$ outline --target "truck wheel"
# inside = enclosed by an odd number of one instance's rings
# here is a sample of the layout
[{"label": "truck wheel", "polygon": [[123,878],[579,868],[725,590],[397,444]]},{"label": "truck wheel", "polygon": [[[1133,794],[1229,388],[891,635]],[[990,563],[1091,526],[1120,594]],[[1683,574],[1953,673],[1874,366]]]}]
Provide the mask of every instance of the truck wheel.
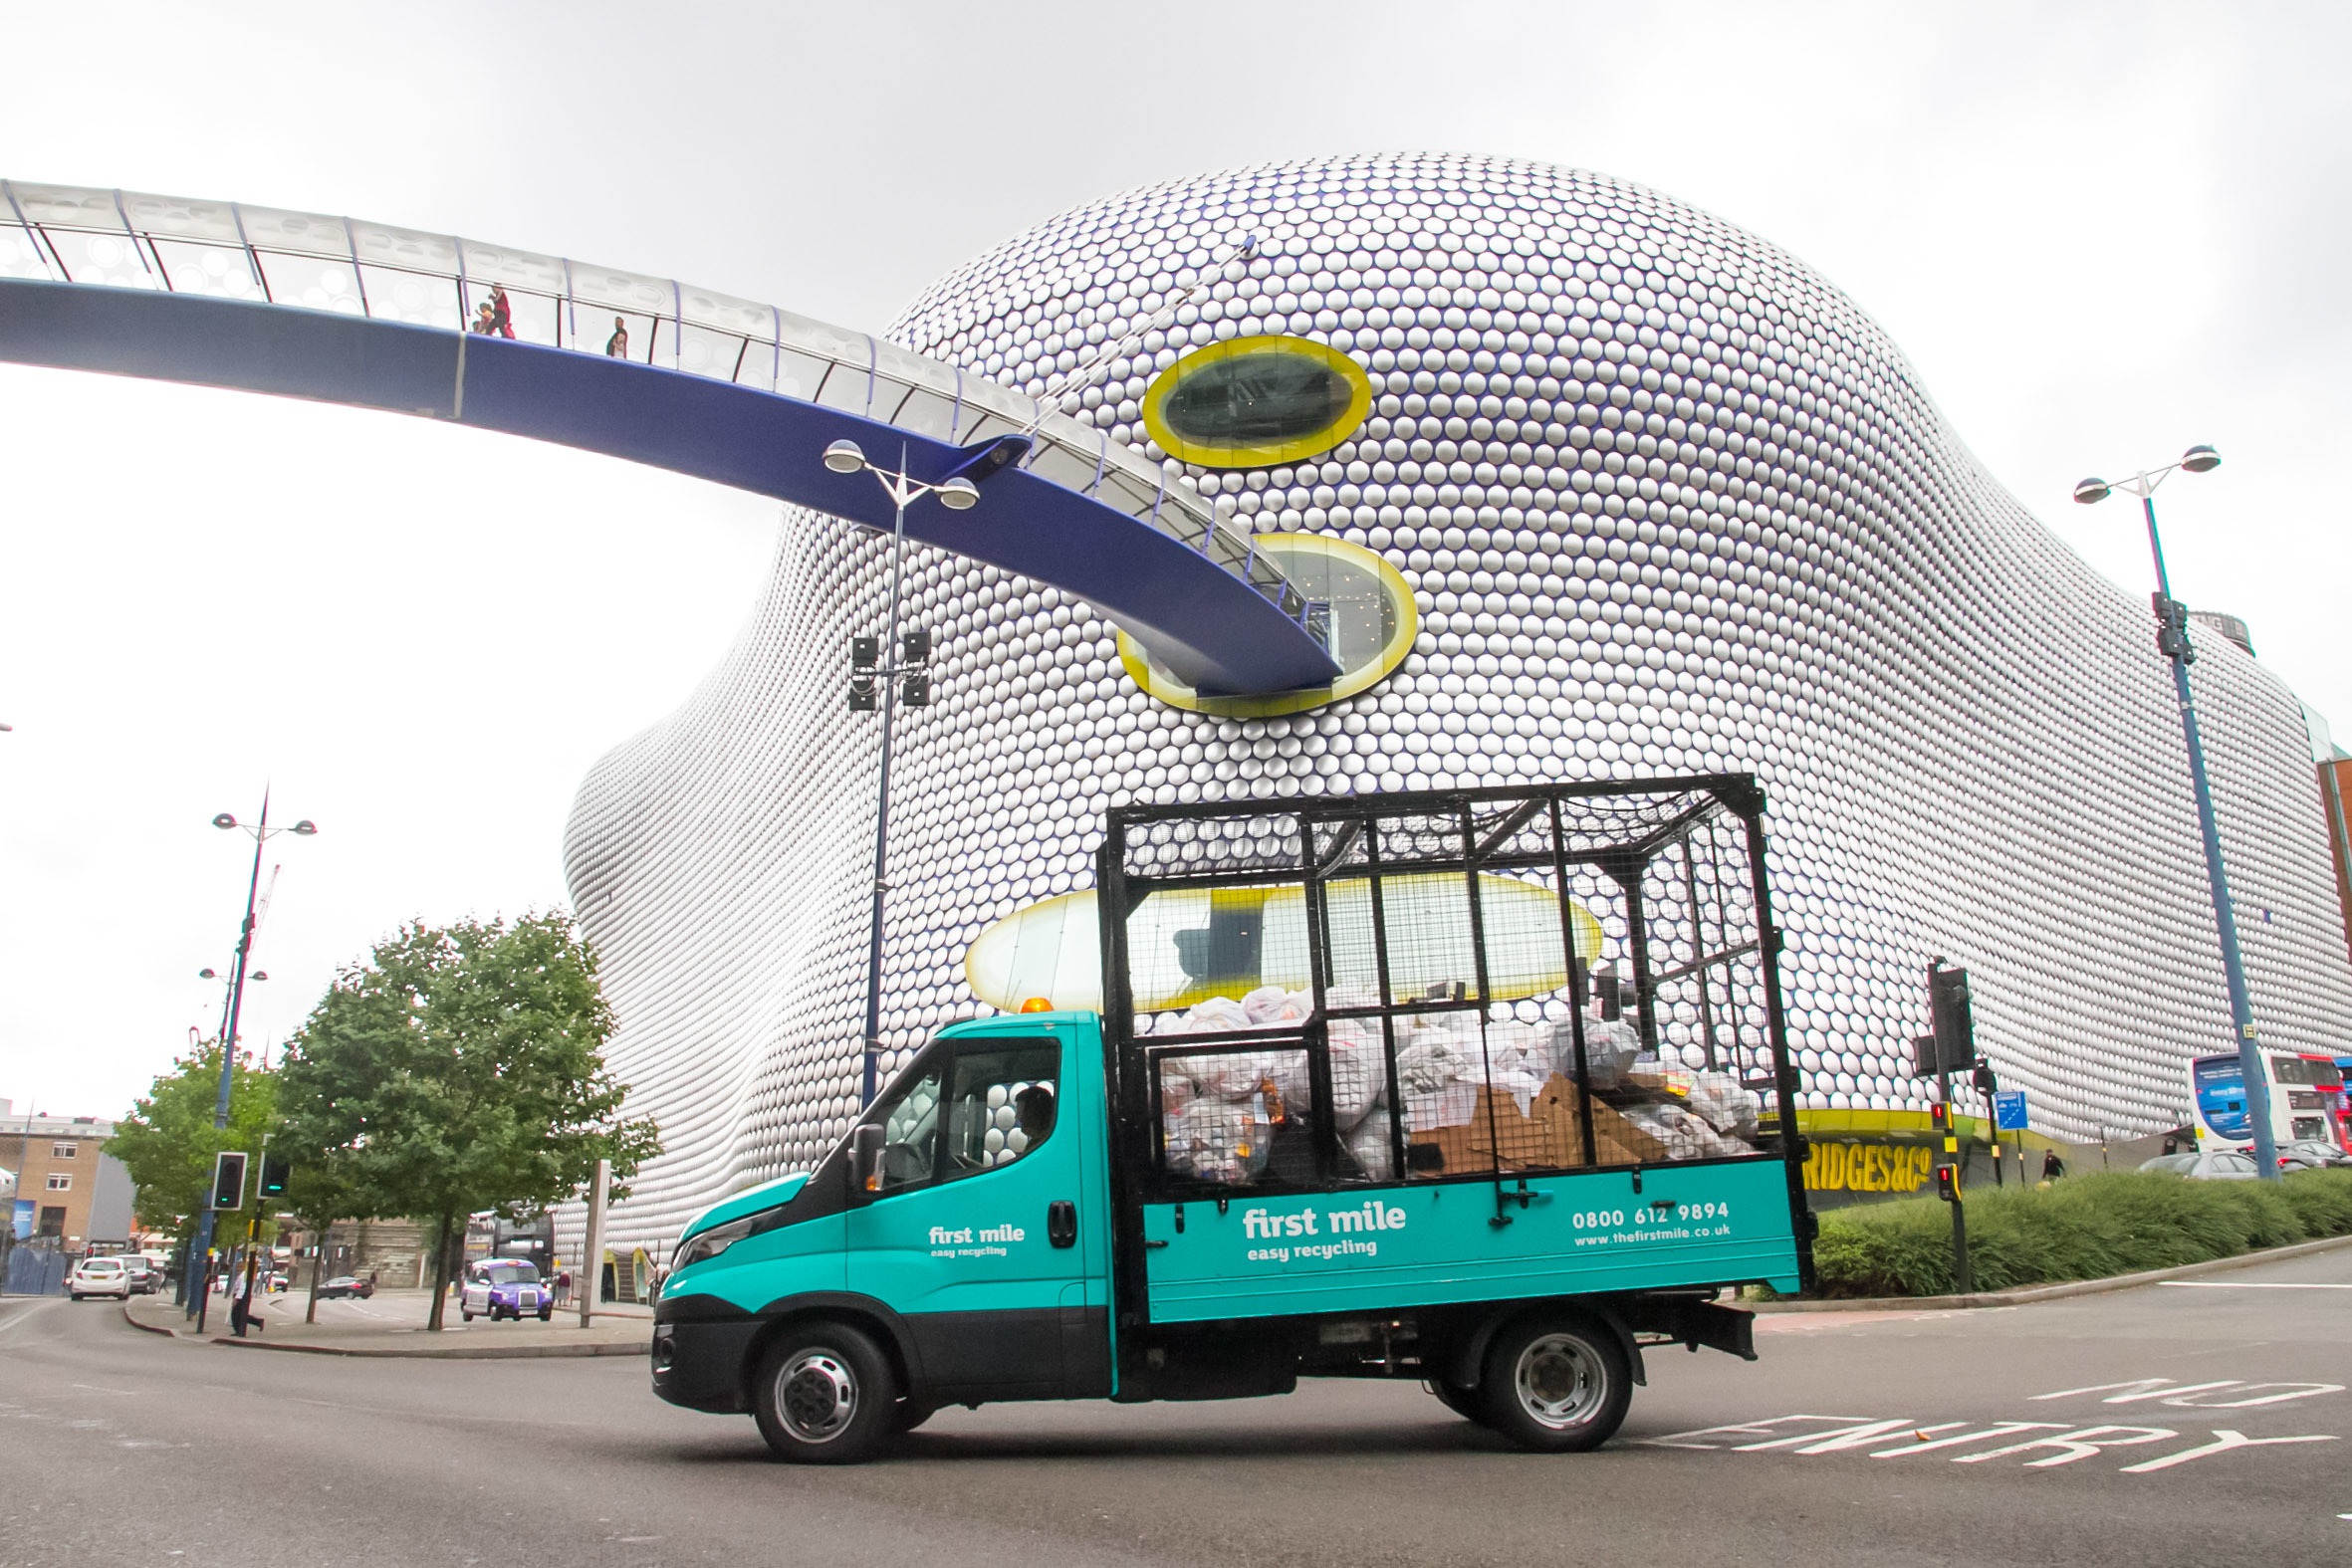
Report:
[{"label": "truck wheel", "polygon": [[777,1457],[802,1463],[849,1463],[864,1460],[893,1432],[897,1389],[888,1361],[865,1334],[842,1323],[818,1322],[789,1329],[763,1356],[753,1391],[755,1417],[763,1437]]},{"label": "truck wheel", "polygon": [[1480,1392],[1484,1423],[1526,1448],[1543,1452],[1579,1452],[1596,1448],[1616,1432],[1627,1411],[1631,1395],[1630,1365],[1615,1336],[1587,1317],[1568,1313],[1537,1313],[1508,1326],[1491,1343]]}]

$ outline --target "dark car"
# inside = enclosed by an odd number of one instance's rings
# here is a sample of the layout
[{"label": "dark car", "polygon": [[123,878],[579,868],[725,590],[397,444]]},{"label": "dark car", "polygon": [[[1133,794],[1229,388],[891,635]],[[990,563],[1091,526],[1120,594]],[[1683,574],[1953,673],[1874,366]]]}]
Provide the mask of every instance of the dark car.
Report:
[{"label": "dark car", "polygon": [[370,1278],[349,1275],[328,1278],[319,1285],[318,1295],[322,1298],[364,1298],[372,1296],[376,1287]]}]

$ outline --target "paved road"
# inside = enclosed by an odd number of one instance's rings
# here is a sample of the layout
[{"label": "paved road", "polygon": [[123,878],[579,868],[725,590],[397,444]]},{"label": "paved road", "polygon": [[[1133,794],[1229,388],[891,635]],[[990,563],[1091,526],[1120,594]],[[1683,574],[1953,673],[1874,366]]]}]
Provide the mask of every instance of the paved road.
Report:
[{"label": "paved road", "polygon": [[192,1568],[366,1564],[765,1565],[1342,1565],[1347,1568],[1704,1563],[1841,1565],[2331,1565],[2352,1560],[2352,1249],[2175,1285],[2001,1311],[1767,1318],[1760,1364],[1659,1351],[1621,1439],[1596,1456],[1540,1458],[1506,1450],[1411,1386],[1322,1383],[1282,1401],[1131,1409],[1081,1405],[945,1412],[891,1458],[848,1472],[769,1464],[748,1421],[678,1412],[653,1401],[635,1361],[358,1362],[173,1341],[131,1330],[111,1302],[0,1301],[0,1568],[95,1563]]}]

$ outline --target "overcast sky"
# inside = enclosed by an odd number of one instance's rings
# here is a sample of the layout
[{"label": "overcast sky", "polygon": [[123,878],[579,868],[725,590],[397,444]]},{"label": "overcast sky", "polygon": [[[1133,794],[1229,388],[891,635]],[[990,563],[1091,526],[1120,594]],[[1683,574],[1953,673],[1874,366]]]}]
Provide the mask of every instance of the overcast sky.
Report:
[{"label": "overcast sky", "polygon": [[[2135,595],[2150,584],[2132,509],[2069,505],[2071,483],[2217,444],[2227,464],[2160,493],[2177,590],[2247,618],[2263,663],[2352,732],[2345,502],[2329,475],[2352,417],[2346,285],[2352,10],[2338,5],[600,5],[153,6],[0,7],[0,174],[346,213],[676,276],[849,326],[879,330],[925,282],[1035,220],[1123,187],[1212,168],[1339,151],[1432,148],[1545,159],[1639,181],[1737,222],[1811,263],[1889,329],[1971,448],[2030,509]],[[258,946],[245,1037],[282,1040],[333,976],[399,922],[561,905],[563,819],[593,758],[666,712],[716,660],[752,605],[777,526],[773,504],[595,457],[387,415],[0,365],[0,1095],[49,1113],[118,1116],[200,1025],[210,1033],[244,893],[252,841],[206,825],[219,810],[317,819],[319,837],[274,839],[263,864],[285,868]]]}]

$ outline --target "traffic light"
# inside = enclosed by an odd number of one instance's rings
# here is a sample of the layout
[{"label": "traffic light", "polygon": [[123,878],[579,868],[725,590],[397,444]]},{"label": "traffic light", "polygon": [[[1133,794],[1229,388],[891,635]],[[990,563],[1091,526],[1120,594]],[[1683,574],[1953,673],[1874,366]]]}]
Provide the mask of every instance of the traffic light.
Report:
[{"label": "traffic light", "polygon": [[242,1208],[247,1174],[248,1155],[241,1151],[225,1151],[217,1153],[208,1207],[216,1211],[234,1211]]},{"label": "traffic light", "polygon": [[1977,1055],[1973,1039],[1973,1016],[1968,973],[1964,970],[1939,968],[1930,968],[1931,1008],[1938,1068],[1945,1072],[1965,1071],[1976,1063]]},{"label": "traffic light", "polygon": [[2186,665],[2196,662],[2196,652],[2188,637],[2189,609],[2185,603],[2169,598],[2161,589],[2151,594],[2151,601],[2158,623],[2158,648],[2165,657],[2178,659]]},{"label": "traffic light", "polygon": [[1932,1133],[1938,1142],[1934,1157],[1938,1196],[1948,1202],[1957,1202],[1959,1194],[1958,1168],[1959,1164],[1959,1148],[1949,1105],[1936,1101],[1929,1108]]},{"label": "traffic light", "polygon": [[1993,1066],[1988,1062],[1980,1061],[1976,1067],[1973,1076],[1974,1087],[1982,1093],[1989,1096],[1998,1092],[1999,1088],[1998,1076]]},{"label": "traffic light", "polygon": [[284,1196],[290,1176],[289,1162],[281,1156],[270,1155],[265,1152],[263,1157],[258,1192],[261,1198],[280,1198]]},{"label": "traffic light", "polygon": [[927,629],[905,631],[902,637],[900,701],[908,708],[929,707],[931,700],[931,679],[927,667],[931,654],[931,635]]}]

